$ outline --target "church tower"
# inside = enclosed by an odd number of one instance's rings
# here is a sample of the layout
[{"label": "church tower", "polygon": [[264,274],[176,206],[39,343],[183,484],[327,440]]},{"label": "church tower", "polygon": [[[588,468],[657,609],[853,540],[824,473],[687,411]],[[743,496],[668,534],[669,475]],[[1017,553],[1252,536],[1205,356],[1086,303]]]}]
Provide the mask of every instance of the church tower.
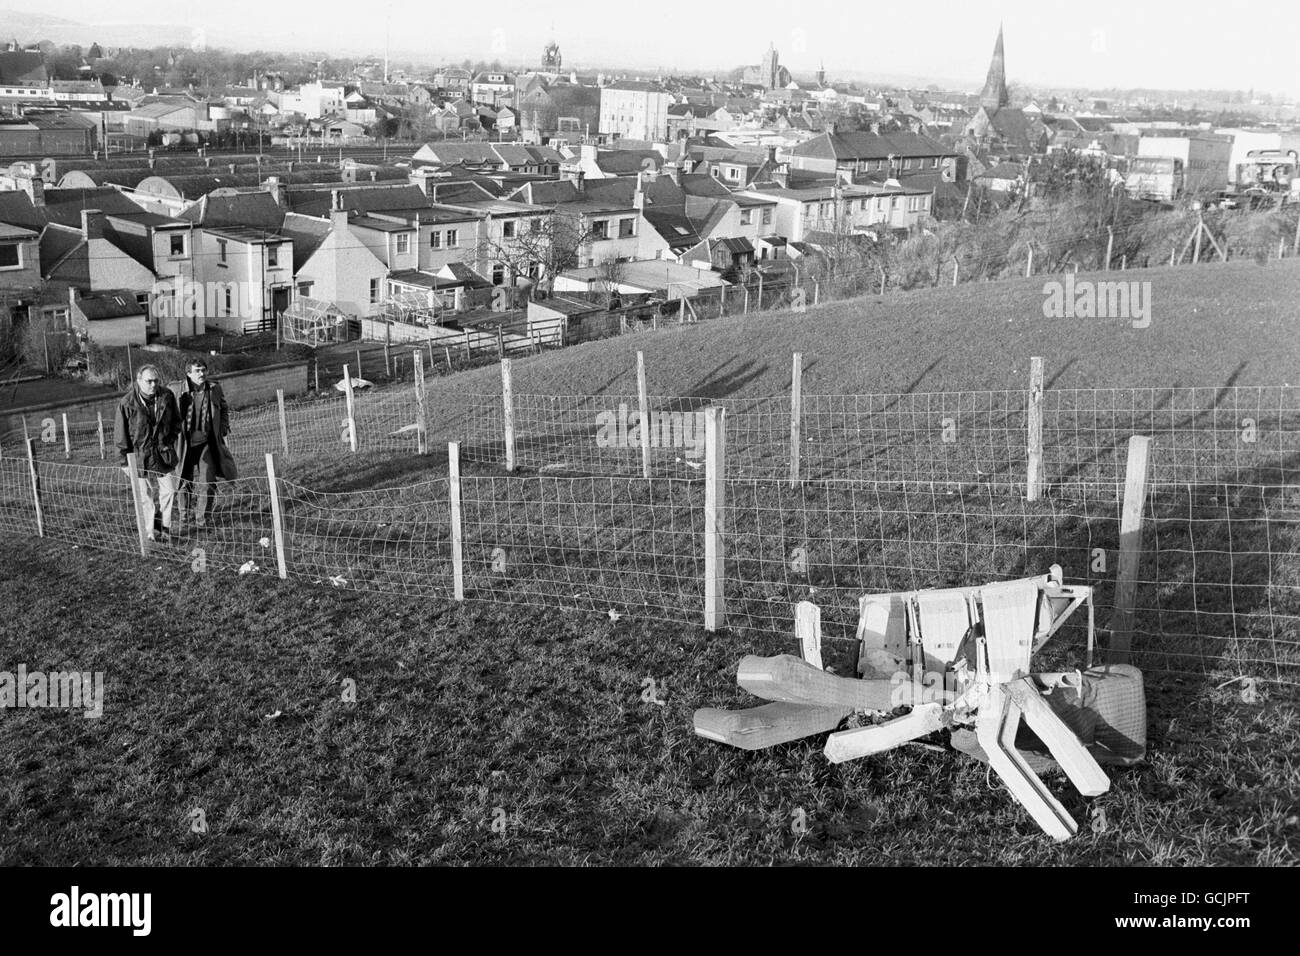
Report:
[{"label": "church tower", "polygon": [[1002,25],[1000,25],[995,47],[984,87],[980,97],[980,104],[991,114],[1001,108],[1009,105],[1009,97],[1006,86],[1004,45]]}]

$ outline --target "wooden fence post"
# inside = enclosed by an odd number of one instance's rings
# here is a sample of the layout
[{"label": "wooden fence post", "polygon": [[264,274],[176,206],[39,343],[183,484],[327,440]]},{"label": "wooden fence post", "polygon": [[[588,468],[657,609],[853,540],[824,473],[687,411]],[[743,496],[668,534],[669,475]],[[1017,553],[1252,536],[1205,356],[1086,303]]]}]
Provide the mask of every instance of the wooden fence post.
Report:
[{"label": "wooden fence post", "polygon": [[284,390],[282,389],[277,389],[277,400],[279,423],[282,449],[286,458],[289,454],[289,442]]},{"label": "wooden fence post", "polygon": [[1150,438],[1145,436],[1131,436],[1129,443],[1120,533],[1120,546],[1114,609],[1111,620],[1111,637],[1107,659],[1110,664],[1128,663],[1130,654],[1137,586],[1137,577],[1141,555],[1141,542]]},{"label": "wooden fence post", "polygon": [[820,287],[819,279],[817,277],[813,277],[814,289],[814,293],[813,302],[814,306],[819,305]]},{"label": "wooden fence post", "polygon": [[451,552],[453,572],[453,595],[455,600],[464,601],[463,547],[459,449],[459,442],[450,442],[448,446],[449,466],[449,499],[451,514]]},{"label": "wooden fence post", "polygon": [[1107,226],[1108,235],[1108,239],[1104,267],[1104,271],[1110,271],[1113,248],[1113,242],[1114,236],[1112,227]]},{"label": "wooden fence post", "polygon": [[637,351],[637,382],[640,430],[640,440],[643,478],[650,479],[650,467],[651,425],[648,401],[647,383],[643,351]]},{"label": "wooden fence post", "polygon": [[320,369],[319,360],[318,356],[313,358],[314,382],[314,390],[318,395],[320,391],[319,375]]},{"label": "wooden fence post", "polygon": [[1125,252],[1121,258],[1121,271],[1126,271],[1127,263],[1127,256]]},{"label": "wooden fence post", "polygon": [[464,344],[465,348],[465,358],[468,363],[472,357],[470,338],[470,330],[464,330],[465,334]]},{"label": "wooden fence post", "polygon": [[763,296],[764,278],[762,273],[760,271],[757,294],[757,302],[756,311],[763,311]]},{"label": "wooden fence post", "polygon": [[[453,368],[453,363],[449,345],[445,345],[444,348],[447,367],[450,372]],[[431,366],[432,368],[433,360],[431,356]]]},{"label": "wooden fence post", "polygon": [[417,348],[412,350],[414,383],[417,413],[417,454],[422,456],[428,454],[426,402],[423,363],[423,353]]},{"label": "wooden fence post", "polygon": [[1028,253],[1025,276],[1028,277],[1032,276],[1033,270],[1033,257],[1034,253],[1032,245],[1027,245]]},{"label": "wooden fence post", "polygon": [[744,294],[743,309],[742,314],[748,315],[749,309],[749,292],[747,283],[742,285],[742,287]]},{"label": "wooden fence post", "polygon": [[792,489],[798,484],[800,472],[801,405],[802,352],[794,352],[793,356],[790,413],[790,459],[789,478]]},{"label": "wooden fence post", "polygon": [[705,629],[714,632],[722,626],[725,616],[725,469],[725,408],[715,406],[705,409],[705,508],[704,521],[705,549],[704,585]]},{"label": "wooden fence post", "polygon": [[138,455],[133,452],[127,455],[127,465],[128,481],[131,491],[140,551],[142,556],[147,556],[147,538],[150,529],[146,528],[147,520],[144,514],[139,485],[139,476]]},{"label": "wooden fence post", "polygon": [[1171,246],[1171,251],[1170,260],[1169,264],[1172,268],[1175,264],[1177,248],[1176,250],[1176,244]]},{"label": "wooden fence post", "polygon": [[28,439],[26,443],[30,477],[38,536],[44,537],[44,523],[40,492],[39,480],[36,462],[35,447],[36,439]]},{"label": "wooden fence post", "polygon": [[276,473],[274,453],[267,452],[265,456],[267,478],[271,503],[274,543],[278,575],[282,580],[287,578],[287,560],[286,556],[282,506],[280,498]]},{"label": "wooden fence post", "polygon": [[357,451],[358,441],[355,418],[354,393],[350,371],[348,366],[344,364],[343,369],[345,385],[346,409],[350,451],[354,453]]},{"label": "wooden fence post", "polygon": [[105,460],[106,455],[104,424],[103,420],[102,411],[97,411],[98,441],[101,460]]},{"label": "wooden fence post", "polygon": [[67,414],[65,411],[61,416],[64,442],[65,455],[65,459],[71,459],[71,442]]},{"label": "wooden fence post", "polygon": [[959,263],[955,257],[953,265],[952,285],[956,287],[958,283]]},{"label": "wooden fence post", "polygon": [[355,369],[357,378],[364,378],[362,371],[361,353],[359,347],[357,347],[356,352],[357,363]]},{"label": "wooden fence post", "polygon": [[1028,453],[1026,496],[1029,501],[1035,501],[1040,498],[1043,484],[1042,443],[1043,362],[1041,357],[1031,357],[1029,397],[1027,413]]},{"label": "wooden fence post", "polygon": [[1293,256],[1300,254],[1300,218],[1298,218],[1293,239],[1292,250]]},{"label": "wooden fence post", "polygon": [[724,317],[725,316],[726,294],[727,287],[725,284],[720,287],[720,301],[719,318]]},{"label": "wooden fence post", "polygon": [[497,341],[498,355],[499,359],[504,360],[505,356],[503,331],[500,325],[497,328]]},{"label": "wooden fence post", "polygon": [[501,362],[502,393],[503,405],[503,426],[505,450],[506,471],[513,471],[515,466],[515,443],[511,365],[510,360],[503,358]]}]

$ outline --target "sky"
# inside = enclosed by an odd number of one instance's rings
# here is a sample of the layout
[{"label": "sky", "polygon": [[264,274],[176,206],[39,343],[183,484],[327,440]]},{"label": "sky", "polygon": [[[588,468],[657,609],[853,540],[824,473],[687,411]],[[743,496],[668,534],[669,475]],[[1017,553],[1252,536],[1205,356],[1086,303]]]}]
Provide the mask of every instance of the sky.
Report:
[{"label": "sky", "polygon": [[843,0],[747,0],[745,4],[598,0],[494,0],[489,4],[419,0],[378,0],[362,5],[324,0],[221,0],[116,0],[111,4],[88,4],[83,0],[42,0],[38,7],[19,0],[6,0],[6,6],[36,10],[90,24],[115,22],[180,24],[204,31],[212,45],[384,53],[386,27],[394,60],[416,55],[431,62],[469,58],[534,65],[552,35],[560,44],[566,66],[621,65],[629,69],[719,71],[757,62],[771,41],[793,73],[812,73],[823,60],[829,77],[851,73],[923,76],[976,88],[982,83],[1000,22],[1004,28],[1009,79],[1034,85],[1170,89],[1237,89],[1300,94],[1300,4],[1272,0],[1212,5],[1189,0],[1092,0],[1066,4],[1053,0],[933,0],[929,3],[863,3]]}]

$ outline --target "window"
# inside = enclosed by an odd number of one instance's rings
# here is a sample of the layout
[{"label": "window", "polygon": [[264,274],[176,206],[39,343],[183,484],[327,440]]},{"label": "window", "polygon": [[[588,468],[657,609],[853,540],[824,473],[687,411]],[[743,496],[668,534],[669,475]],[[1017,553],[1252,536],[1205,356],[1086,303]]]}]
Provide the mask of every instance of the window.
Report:
[{"label": "window", "polygon": [[600,220],[592,222],[591,231],[591,236],[598,240],[607,238],[608,234],[607,230],[608,222],[604,220]]},{"label": "window", "polygon": [[740,170],[735,167],[727,167],[725,171],[727,179],[733,181],[739,181],[740,177]]},{"label": "window", "polygon": [[396,237],[396,250],[398,254],[405,254],[409,252],[410,244],[410,236],[406,233],[399,233]]},{"label": "window", "polygon": [[311,282],[301,282],[297,284],[297,294],[301,297],[309,297],[313,283]]},{"label": "window", "polygon": [[219,257],[219,262],[224,265],[227,261],[227,241],[223,239],[218,239]]},{"label": "window", "polygon": [[931,168],[937,168],[939,164],[939,160],[938,157],[933,157],[931,160]]},{"label": "window", "polygon": [[511,238],[515,237],[516,231],[516,223],[512,220],[508,220],[503,223],[503,238]]},{"label": "window", "polygon": [[746,209],[741,211],[740,218],[740,225],[752,225],[752,210]]},{"label": "window", "polygon": [[174,234],[170,236],[170,256],[185,256],[185,239],[184,235]]},{"label": "window", "polygon": [[541,218],[534,218],[530,220],[530,232],[535,234],[541,232],[543,224]]},{"label": "window", "polygon": [[375,304],[379,302],[380,298],[380,280],[376,278],[369,279],[369,300],[371,304]]},{"label": "window", "polygon": [[636,218],[624,218],[619,221],[619,238],[627,238],[635,236],[635,232]]},{"label": "window", "polygon": [[22,267],[21,246],[16,243],[7,243],[5,244],[0,244],[0,269],[16,269]]},{"label": "window", "polygon": [[504,266],[499,263],[493,265],[492,272],[492,284],[495,286],[499,286],[503,284],[504,280]]},{"label": "window", "polygon": [[446,247],[451,248],[456,247],[458,243],[458,230],[454,229],[449,229],[446,233]]},{"label": "window", "polygon": [[439,249],[442,245],[442,232],[439,230],[435,230],[430,233],[429,245],[431,249]]},{"label": "window", "polygon": [[832,214],[832,204],[828,202],[821,203],[821,218],[829,218]]},{"label": "window", "polygon": [[222,314],[227,316],[232,314],[232,309],[233,305],[232,296],[233,294],[231,289],[228,286],[224,291],[224,309]]},{"label": "window", "polygon": [[267,251],[267,259],[268,267],[278,267],[278,245],[269,245],[266,247]]},{"label": "window", "polygon": [[770,225],[772,222],[772,210],[769,208],[762,209],[761,218],[762,225]]}]

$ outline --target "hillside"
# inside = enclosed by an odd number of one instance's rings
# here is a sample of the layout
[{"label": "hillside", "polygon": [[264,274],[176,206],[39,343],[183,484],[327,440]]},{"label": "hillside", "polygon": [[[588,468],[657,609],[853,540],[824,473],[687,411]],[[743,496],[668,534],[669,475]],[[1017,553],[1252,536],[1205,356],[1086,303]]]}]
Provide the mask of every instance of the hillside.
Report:
[{"label": "hillside", "polygon": [[[1080,273],[1077,279],[1151,282],[1152,309],[1149,328],[1137,329],[1124,319],[1045,319],[1043,312],[1045,277],[965,285],[831,303],[798,315],[785,312],[713,321],[676,330],[617,337],[515,362],[514,386],[518,393],[569,395],[635,394],[635,351],[645,351],[649,392],[659,395],[746,397],[779,394],[788,389],[792,351],[803,352],[805,392],[829,394],[979,390],[1025,387],[1029,355],[1044,356],[1048,388],[1154,387],[1297,384],[1300,370],[1300,259],[1258,265],[1252,261],[1102,273]],[[437,381],[430,390],[451,406],[465,394],[499,391],[499,371],[491,367]]]}]

